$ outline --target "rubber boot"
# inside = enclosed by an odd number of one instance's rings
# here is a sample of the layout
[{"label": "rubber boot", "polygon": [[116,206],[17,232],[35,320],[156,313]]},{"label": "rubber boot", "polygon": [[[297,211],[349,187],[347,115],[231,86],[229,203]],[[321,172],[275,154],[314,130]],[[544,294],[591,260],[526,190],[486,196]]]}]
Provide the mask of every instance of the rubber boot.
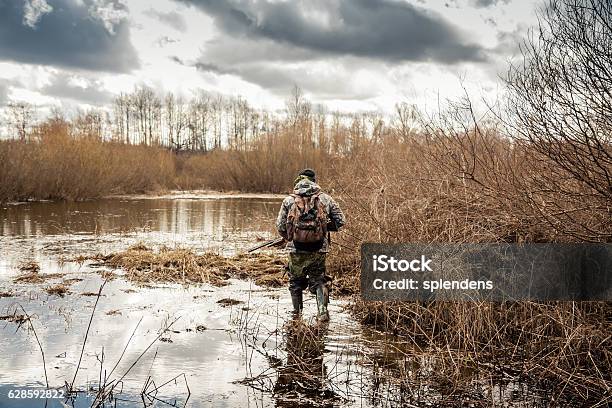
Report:
[{"label": "rubber boot", "polygon": [[329,314],[327,306],[329,301],[328,288],[324,285],[322,285],[317,288],[316,295],[318,310],[318,321],[325,322],[329,321]]},{"label": "rubber boot", "polygon": [[292,315],[297,316],[301,314],[303,307],[303,294],[300,290],[300,292],[293,292],[292,291],[291,296],[293,307]]}]

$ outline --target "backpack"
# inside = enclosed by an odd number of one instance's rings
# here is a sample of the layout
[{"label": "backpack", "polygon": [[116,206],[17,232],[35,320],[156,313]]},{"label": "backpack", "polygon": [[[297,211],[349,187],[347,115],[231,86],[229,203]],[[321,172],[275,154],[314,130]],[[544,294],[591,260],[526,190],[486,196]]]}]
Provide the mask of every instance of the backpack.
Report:
[{"label": "backpack", "polygon": [[321,201],[318,193],[311,196],[303,196],[291,194],[294,199],[294,203],[289,210],[287,218],[287,237],[289,241],[293,241],[297,248],[300,244],[322,244],[327,232],[327,214],[326,209]]}]

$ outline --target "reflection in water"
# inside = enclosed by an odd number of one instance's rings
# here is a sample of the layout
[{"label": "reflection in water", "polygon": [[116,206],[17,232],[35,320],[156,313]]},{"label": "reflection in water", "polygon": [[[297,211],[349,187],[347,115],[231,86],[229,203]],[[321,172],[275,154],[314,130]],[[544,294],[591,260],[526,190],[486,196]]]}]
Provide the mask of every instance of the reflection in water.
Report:
[{"label": "reflection in water", "polygon": [[287,321],[283,327],[283,337],[286,355],[286,363],[277,365],[278,376],[273,389],[274,394],[277,395],[277,406],[309,407],[315,404],[319,406],[331,406],[342,400],[339,396],[327,387],[328,366],[324,360],[325,342],[328,331],[328,324],[309,324],[298,318]]},{"label": "reflection in water", "polygon": [[[218,406],[238,407],[246,400],[257,402],[267,401],[264,395],[254,396],[252,390],[232,383],[245,375],[244,361],[239,342],[235,341],[234,328],[230,323],[236,310],[216,303],[222,298],[229,296],[240,299],[247,299],[249,283],[237,281],[220,292],[207,285],[184,288],[174,285],[152,288],[135,287],[120,278],[107,283],[95,312],[80,369],[75,384],[82,390],[97,390],[105,375],[109,375],[118,360],[119,364],[112,376],[115,380],[130,370],[122,382],[120,392],[115,392],[123,400],[140,400],[140,392],[152,381],[158,386],[184,373],[192,394],[190,401],[193,406],[206,406],[219,400]],[[34,318],[33,323],[46,355],[49,382],[52,387],[60,387],[72,381],[96,298],[82,293],[97,292],[101,281],[97,274],[89,274],[70,287],[71,293],[63,298],[45,295],[41,287],[11,287],[18,292],[14,298],[0,298],[0,315],[11,312],[18,301]],[[31,387],[44,388],[45,379],[41,356],[34,335],[23,326],[18,331],[16,324],[0,321],[0,384],[13,387]],[[184,383],[177,381],[174,387],[160,387],[157,397],[166,400],[184,401],[186,397]],[[278,304],[270,304],[270,298],[252,294],[251,307],[258,308],[269,316],[266,321],[270,324]],[[162,336],[131,370],[131,366],[160,333]],[[93,397],[80,393],[76,401],[89,400]],[[179,318],[169,331],[163,332],[168,323]],[[258,368],[264,362],[254,358],[251,362]],[[0,407],[7,403],[5,394],[0,396]],[[288,302],[279,309],[289,306]]]},{"label": "reflection in water", "polygon": [[229,255],[250,246],[257,238],[270,236],[280,200],[271,198],[175,199],[156,198],[152,199],[108,199],[84,202],[41,202],[7,206],[0,209],[0,276],[16,272],[19,264],[25,261],[33,260],[41,264],[42,271],[56,272],[65,268],[61,261],[85,254],[116,252],[140,241],[150,246],[188,247],[198,252],[207,250]]},{"label": "reflection in water", "polygon": [[223,238],[224,233],[249,230],[253,231],[262,229],[264,223],[272,223],[279,201],[270,199],[239,199],[128,199],[120,200],[114,199],[80,202],[40,202],[6,206],[0,210],[0,235],[7,236],[31,237],[44,235],[125,233],[145,231],[154,231],[166,234],[182,235],[199,233],[218,239]]}]

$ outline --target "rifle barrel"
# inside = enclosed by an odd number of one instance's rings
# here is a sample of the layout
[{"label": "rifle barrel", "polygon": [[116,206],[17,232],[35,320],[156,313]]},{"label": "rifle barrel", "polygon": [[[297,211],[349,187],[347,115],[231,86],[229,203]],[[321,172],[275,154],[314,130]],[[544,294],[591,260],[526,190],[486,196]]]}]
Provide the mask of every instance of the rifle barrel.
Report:
[{"label": "rifle barrel", "polygon": [[283,237],[279,238],[264,242],[253,247],[247,250],[246,252],[249,253],[259,249],[277,244],[283,241]]}]

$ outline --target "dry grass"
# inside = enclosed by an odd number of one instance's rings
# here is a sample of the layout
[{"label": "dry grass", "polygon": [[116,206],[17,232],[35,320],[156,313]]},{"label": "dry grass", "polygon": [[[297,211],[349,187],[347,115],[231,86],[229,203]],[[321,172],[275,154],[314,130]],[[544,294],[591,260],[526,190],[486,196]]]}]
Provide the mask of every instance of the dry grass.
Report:
[{"label": "dry grass", "polygon": [[60,297],[64,297],[65,295],[70,293],[69,291],[69,287],[65,284],[64,283],[60,283],[46,288],[45,291],[50,295],[55,295]]},{"label": "dry grass", "polygon": [[20,283],[37,284],[42,283],[48,280],[60,278],[65,275],[60,273],[44,274],[39,274],[38,270],[35,271],[27,272],[16,277],[13,281],[15,283]]},{"label": "dry grass", "polygon": [[178,283],[182,284],[199,283],[207,283],[217,286],[227,285],[229,278],[250,278],[262,286],[278,286],[287,282],[284,272],[285,259],[277,255],[265,253],[249,255],[240,255],[233,257],[225,257],[212,253],[197,254],[188,249],[174,249],[162,248],[158,253],[141,244],[129,248],[125,251],[105,256],[101,261],[102,265],[125,270],[127,279],[138,284],[161,283]]},{"label": "dry grass", "polygon": [[252,142],[246,150],[218,150],[205,155],[195,154],[180,160],[177,164],[178,173],[177,182],[182,188],[195,189],[204,187],[217,190],[228,191],[269,192],[275,193],[284,192],[291,186],[291,182],[300,169],[307,167],[315,167],[324,171],[323,163],[327,162],[330,158],[326,151],[311,144],[305,144],[301,149],[296,149],[295,134],[286,130],[264,135],[259,139]]},{"label": "dry grass", "polygon": [[[208,283],[217,286],[227,285],[230,278],[243,279],[252,279],[258,285],[264,287],[282,287],[288,285],[288,279],[285,268],[287,262],[286,254],[279,252],[262,252],[247,254],[241,254],[231,257],[227,257],[212,253],[195,254],[192,250],[179,248],[174,249],[162,248],[156,252],[141,243],[129,248],[125,251],[104,256],[96,255],[95,258],[99,265],[126,271],[126,278],[135,283],[142,285],[154,283],[177,283],[181,284]],[[339,274],[337,279],[333,280],[334,295],[341,296],[352,294],[356,291],[355,280]]]},{"label": "dry grass", "polygon": [[219,304],[225,307],[230,306],[232,306],[244,303],[244,302],[239,300],[228,298],[223,298],[216,302]]},{"label": "dry grass", "polygon": [[[358,288],[360,275],[359,248],[363,242],[399,243],[404,242],[579,242],[592,231],[600,231],[599,235],[589,235],[593,241],[606,242],[612,232],[608,210],[599,197],[591,196],[585,187],[572,182],[568,176],[542,157],[535,160],[527,146],[516,145],[490,130],[459,134],[413,135],[403,142],[389,137],[377,150],[372,145],[357,153],[354,160],[335,164],[334,187],[349,220],[346,230],[335,236],[337,246],[330,263],[338,274]],[[604,406],[611,401],[612,377],[612,304],[603,302],[513,303],[455,302],[366,302],[356,297],[353,309],[355,316],[362,322],[420,345],[446,361],[449,370],[459,372],[467,367],[486,367],[490,365],[510,376],[544,384],[556,396],[563,394],[581,404]],[[544,173],[567,179],[566,187],[572,194],[543,189],[538,181]]]},{"label": "dry grass", "polygon": [[108,143],[74,134],[69,123],[51,119],[37,128],[30,142],[8,140],[0,141],[0,202],[33,199],[63,199],[76,200],[100,197],[108,194],[145,192],[173,186],[174,174],[174,161],[172,153],[159,148]]},{"label": "dry grass", "polygon": [[317,360],[321,358],[325,344],[324,339],[328,329],[325,324],[314,323],[310,323],[302,319],[291,319],[286,322],[282,330],[284,337],[285,348],[287,352],[291,354],[291,358],[297,366],[304,364],[309,365],[312,361],[310,360]]},{"label": "dry grass", "polygon": [[58,119],[51,119],[36,127],[29,141],[0,140],[0,202],[26,200],[54,199],[59,200],[79,200],[96,198],[113,194],[141,193],[171,189],[210,189],[258,192],[275,192],[286,191],[297,171],[306,166],[319,166],[329,158],[325,151],[308,144],[301,151],[296,150],[292,133],[285,131],[268,134],[255,141],[246,150],[217,150],[207,153],[178,154],[160,147],[107,142],[83,135],[69,122]]},{"label": "dry grass", "polygon": [[26,316],[22,314],[17,314],[16,311],[12,314],[8,315],[0,315],[0,320],[11,322],[18,324],[20,326],[24,323],[30,319]]},{"label": "dry grass", "polygon": [[18,266],[18,268],[21,272],[28,273],[37,273],[40,271],[40,267],[38,263],[35,261],[25,261]]}]

